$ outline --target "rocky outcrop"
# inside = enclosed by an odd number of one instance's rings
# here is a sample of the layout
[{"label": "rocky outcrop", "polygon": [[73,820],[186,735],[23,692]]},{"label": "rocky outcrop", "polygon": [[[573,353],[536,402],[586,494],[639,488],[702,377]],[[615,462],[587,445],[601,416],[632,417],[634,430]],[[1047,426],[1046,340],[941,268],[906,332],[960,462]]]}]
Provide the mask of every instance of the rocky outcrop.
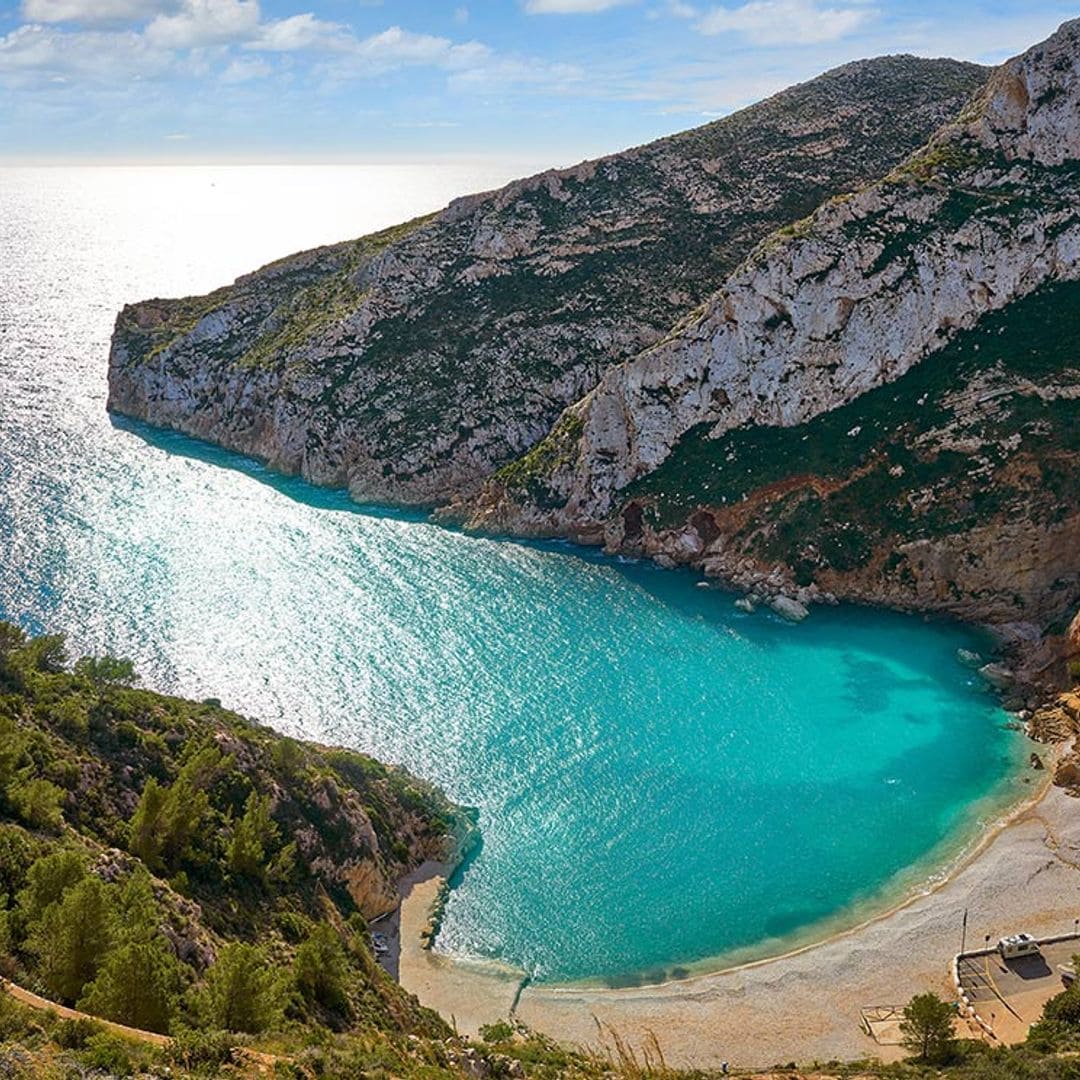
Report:
[{"label": "rocky outcrop", "polygon": [[749,590],[855,599],[997,623],[1018,641],[1072,614],[1080,597],[1080,447],[1076,435],[1080,394],[1080,163],[1080,22],[1071,22],[1046,42],[998,69],[972,105],[886,178],[852,196],[838,198],[762,243],[696,315],[636,358],[610,370],[592,393],[566,411],[547,440],[496,476],[479,499],[457,511],[475,527],[529,534],[566,535],[699,567]]},{"label": "rocky outcrop", "polygon": [[125,308],[117,320],[109,370],[110,409],[237,449],[320,484],[348,487],[357,500],[430,505],[473,492],[494,469],[522,454],[548,433],[561,410],[592,389],[605,371],[661,339],[675,321],[704,300],[761,238],[835,194],[867,183],[899,162],[957,110],[985,80],[986,69],[954,62],[893,57],[849,65],[713,124],[631,151],[520,181],[498,192],[461,199],[436,216],[354,242],[327,247],[282,260],[206,297],[148,301]]}]

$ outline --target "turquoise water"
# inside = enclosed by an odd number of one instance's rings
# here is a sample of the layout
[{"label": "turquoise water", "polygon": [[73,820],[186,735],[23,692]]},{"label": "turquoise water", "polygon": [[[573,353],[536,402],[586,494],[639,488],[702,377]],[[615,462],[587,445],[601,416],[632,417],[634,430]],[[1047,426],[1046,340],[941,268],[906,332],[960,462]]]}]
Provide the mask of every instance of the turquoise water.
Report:
[{"label": "turquoise water", "polygon": [[571,550],[475,539],[436,528],[414,516],[358,511],[341,496],[275,477],[244,459],[105,416],[105,358],[113,314],[125,299],[205,289],[288,249],[377,227],[499,178],[470,169],[457,172],[313,170],[0,170],[0,612],[34,629],[66,630],[78,651],[109,650],[134,657],[148,685],[197,697],[211,696],[284,730],[357,746],[436,780],[455,798],[479,807],[484,844],[455,883],[439,948],[514,962],[539,979],[653,979],[734,950],[775,947],[835,916],[848,917],[927,877],[1021,786],[1015,764],[1021,748],[996,704],[954,654],[981,643],[955,627],[855,609],[819,610],[803,627],[734,612],[729,594],[697,588],[693,577]]}]

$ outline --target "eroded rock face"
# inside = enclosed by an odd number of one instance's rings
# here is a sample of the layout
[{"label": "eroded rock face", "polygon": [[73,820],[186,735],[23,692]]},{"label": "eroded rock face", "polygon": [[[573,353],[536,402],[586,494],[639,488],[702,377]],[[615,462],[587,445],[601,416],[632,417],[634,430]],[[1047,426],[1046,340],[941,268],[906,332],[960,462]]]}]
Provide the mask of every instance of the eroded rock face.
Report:
[{"label": "eroded rock face", "polygon": [[592,389],[606,370],[661,339],[675,321],[703,300],[763,236],[837,193],[867,183],[900,161],[961,107],[986,78],[986,69],[954,62],[892,57],[847,66],[712,125],[608,158],[523,180],[495,193],[460,199],[436,217],[353,242],[283,259],[207,297],[138,303],[120,313],[111,350],[109,408],[262,458],[275,468],[324,484],[347,487],[361,501],[433,504],[473,493],[492,470],[526,451],[548,432],[562,409]]},{"label": "eroded rock face", "polygon": [[[1071,22],[1049,40],[1000,68],[976,101],[890,176],[854,196],[832,200],[811,217],[765,240],[699,313],[663,341],[607,373],[595,390],[565,413],[547,440],[491,481],[481,498],[459,512],[476,527],[532,534],[558,534],[700,566],[746,589],[806,590],[1014,625],[1017,638],[1072,613],[1080,597],[1080,452],[1075,433],[1080,413],[1080,284],[1080,22]],[[704,544],[701,556],[682,557],[690,532]],[[703,514],[711,521],[712,539],[701,536]]]}]

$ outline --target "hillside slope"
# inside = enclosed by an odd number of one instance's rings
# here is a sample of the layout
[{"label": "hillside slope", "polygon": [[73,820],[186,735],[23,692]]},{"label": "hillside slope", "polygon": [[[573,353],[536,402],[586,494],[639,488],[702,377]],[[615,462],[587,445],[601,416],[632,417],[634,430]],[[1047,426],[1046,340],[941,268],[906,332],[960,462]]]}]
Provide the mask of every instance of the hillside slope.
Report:
[{"label": "hillside slope", "polygon": [[[288,964],[310,947],[321,965],[340,965],[341,992],[334,996],[298,981],[292,1001],[278,1003],[296,1020],[446,1037],[450,1031],[375,966],[366,943],[366,920],[397,907],[397,878],[429,858],[447,858],[472,832],[471,819],[428,785],[358,753],[289,740],[208,702],[200,704],[139,689],[125,661],[83,659],[70,668],[61,637],[30,638],[0,621],[0,973],[64,1005],[74,1005],[129,1026],[167,1032],[201,1021],[199,988],[234,942],[257,943],[259,965],[277,965],[284,983]],[[110,979],[129,976],[108,966],[113,955],[134,966],[139,995],[132,999]],[[332,927],[340,943],[328,942],[326,927]]]},{"label": "hillside slope", "polygon": [[1057,627],[1080,604],[1080,348],[1080,22],[1070,22],[1046,42],[1001,67],[965,112],[883,180],[850,197],[838,198],[762,243],[702,309],[654,347],[608,372],[595,391],[566,411],[546,440],[495,477],[478,502],[462,510],[475,527],[529,534],[564,535],[699,567],[757,592],[839,597],[949,613],[986,622]]},{"label": "hillside slope", "polygon": [[216,442],[322,484],[346,487],[360,500],[429,505],[474,492],[487,475],[543,438],[562,409],[593,388],[606,369],[659,340],[679,317],[705,299],[760,239],[779,226],[807,214],[828,197],[876,179],[919,145],[983,84],[987,69],[947,60],[889,57],[845,66],[710,125],[609,157],[511,184],[500,191],[458,200],[440,214],[366,238],[286,258],[205,297],[129,305],[118,317],[109,361],[110,409]]}]

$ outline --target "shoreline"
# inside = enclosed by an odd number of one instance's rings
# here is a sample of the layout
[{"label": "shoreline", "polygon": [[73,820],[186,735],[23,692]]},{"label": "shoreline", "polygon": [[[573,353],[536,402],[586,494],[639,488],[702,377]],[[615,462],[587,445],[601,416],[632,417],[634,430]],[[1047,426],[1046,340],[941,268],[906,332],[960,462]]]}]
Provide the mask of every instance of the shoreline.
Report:
[{"label": "shoreline", "polygon": [[[873,896],[856,902],[821,920],[776,940],[779,950],[739,960],[740,954],[753,953],[766,944],[746,946],[690,963],[687,975],[636,985],[614,986],[593,979],[534,984],[538,990],[569,993],[660,989],[747,970],[793,957],[857,933],[944,888],[971,863],[978,859],[997,838],[1027,813],[1039,806],[1053,787],[1054,764],[1063,751],[1061,745],[1035,744],[1045,746],[1045,761],[1042,779],[1036,789],[1003,804],[1001,813],[993,815],[978,834],[974,834],[976,822],[970,823],[965,831],[973,833],[963,844],[953,845],[948,837],[924,855],[925,865],[938,868],[937,872],[921,877],[916,872],[923,861],[901,870]],[[934,854],[954,851],[952,858],[936,859]],[[906,876],[912,882],[901,883]]]},{"label": "shoreline", "polygon": [[[659,983],[622,987],[587,984],[530,985],[522,974],[496,973],[445,954],[425,952],[429,960],[419,972],[402,965],[402,985],[435,1009],[452,1002],[458,1021],[475,1033],[481,1024],[511,1018],[562,1042],[596,1048],[601,1025],[637,1046],[657,1033],[666,1060],[673,1065],[710,1068],[727,1059],[741,1067],[766,1068],[780,1062],[895,1056],[866,1036],[859,1027],[859,1009],[867,1005],[904,1004],[913,994],[932,988],[950,999],[949,962],[958,948],[962,914],[969,909],[974,913],[969,940],[1021,930],[1043,935],[1071,928],[1079,905],[1070,900],[1080,882],[1080,818],[1070,797],[1052,784],[1052,762],[1039,789],[998,817],[941,878],[886,909],[833,933],[776,954]],[[403,952],[411,947],[406,934],[418,920],[415,888],[402,901]],[[1061,880],[1065,875],[1075,875],[1067,889]]]},{"label": "shoreline", "polygon": [[[1010,790],[1004,799],[990,793],[970,805],[994,807],[996,812],[977,816],[952,831],[914,863],[898,871],[870,896],[863,897],[808,925],[784,935],[678,965],[687,973],[655,981],[632,982],[637,972],[626,972],[624,983],[604,982],[602,977],[534,983],[537,990],[576,992],[643,990],[656,989],[748,969],[785,959],[853,934],[934,893],[945,886],[1021,816],[1038,805],[1053,785],[1054,765],[1066,748],[1066,744],[1039,744],[1024,734],[1026,742],[1043,750],[1044,769],[1038,783],[1026,791]],[[1002,783],[1002,790],[1024,780],[1014,771]],[[1016,768],[1034,772],[1017,759]]]}]

